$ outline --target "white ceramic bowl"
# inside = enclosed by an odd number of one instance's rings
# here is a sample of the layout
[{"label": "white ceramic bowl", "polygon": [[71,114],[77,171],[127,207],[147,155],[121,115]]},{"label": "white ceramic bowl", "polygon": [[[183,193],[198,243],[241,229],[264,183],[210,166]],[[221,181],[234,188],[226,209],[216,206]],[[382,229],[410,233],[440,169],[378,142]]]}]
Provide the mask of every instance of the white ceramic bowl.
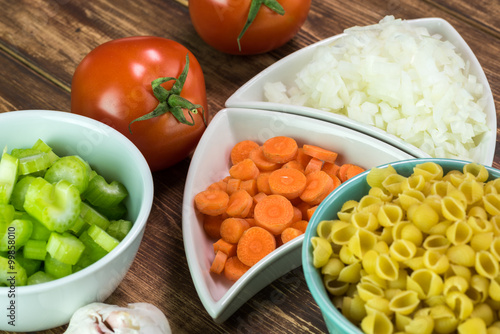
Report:
[{"label": "white ceramic bowl", "polygon": [[[2,315],[0,319],[0,330],[27,332],[45,330],[66,324],[77,309],[92,302],[103,301],[113,292],[120,283],[131,265],[138,250],[152,206],[153,196],[153,184],[151,172],[147,163],[140,151],[124,136],[109,126],[89,118],[65,112],[37,110],[0,113],[0,146],[11,148],[31,147],[39,137],[54,149],[58,155],[79,155],[90,163],[92,167],[109,180],[118,180],[128,188],[129,195],[125,200],[128,210],[128,219],[134,222],[132,229],[120,244],[107,255],[92,265],[78,272],[57,280],[36,285],[15,287],[15,298],[8,298],[8,287],[0,287],[0,305],[2,309]],[[7,316],[7,308],[13,301],[15,306],[15,328],[7,323],[12,320]]]},{"label": "white ceramic bowl", "polygon": [[297,140],[299,145],[306,143],[331,149],[339,152],[339,163],[352,162],[367,168],[394,161],[411,158],[413,156],[379,140],[338,125],[323,121],[298,115],[262,110],[227,108],[218,112],[204,133],[194,153],[188,172],[184,193],[182,229],[184,245],[188,264],[196,290],[206,310],[216,322],[223,322],[258,291],[276,279],[301,265],[301,248],[303,236],[299,237],[280,247],[253,267],[234,284],[225,279],[222,275],[211,274],[209,270],[213,257],[213,241],[206,236],[202,224],[202,216],[195,210],[193,199],[198,192],[205,190],[208,185],[229,175],[230,159],[230,150],[239,141],[249,139],[262,143],[267,139],[279,135],[290,136]]},{"label": "white ceramic bowl", "polygon": [[[315,43],[293,53],[273,64],[251,79],[234,93],[226,102],[226,107],[234,108],[238,107],[281,111],[294,114],[305,115],[345,126],[370,135],[393,145],[415,156],[423,158],[431,156],[414,146],[393,135],[373,126],[361,123],[344,116],[321,110],[305,107],[269,102],[265,99],[263,88],[265,83],[282,81],[287,87],[292,84],[298,71],[310,62],[317,48],[331,43],[345,35],[340,34]],[[470,61],[470,72],[476,76],[478,81],[483,85],[487,99],[486,105],[487,125],[490,130],[489,135],[484,137],[480,145],[479,152],[480,159],[476,161],[488,166],[492,165],[495,152],[497,123],[496,118],[496,111],[490,86],[481,66],[473,52],[458,32],[446,21],[440,18],[424,18],[422,19],[406,20],[413,26],[426,27],[431,34],[438,34],[453,44],[464,58]]]}]

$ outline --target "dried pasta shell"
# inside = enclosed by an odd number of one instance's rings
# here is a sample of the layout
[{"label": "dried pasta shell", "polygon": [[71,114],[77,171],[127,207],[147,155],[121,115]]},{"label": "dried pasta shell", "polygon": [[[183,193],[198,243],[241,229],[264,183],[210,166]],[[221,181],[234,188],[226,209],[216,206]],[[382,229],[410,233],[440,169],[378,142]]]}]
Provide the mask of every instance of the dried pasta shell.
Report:
[{"label": "dried pasta shell", "polygon": [[407,291],[402,291],[396,295],[390,300],[389,304],[389,308],[391,311],[405,315],[409,315],[419,306],[420,300],[418,296],[417,292],[410,290],[405,290]]},{"label": "dried pasta shell", "polygon": [[393,325],[390,319],[384,314],[380,312],[374,312],[368,315],[362,320],[361,325],[362,330],[367,334],[386,334],[393,333]]}]

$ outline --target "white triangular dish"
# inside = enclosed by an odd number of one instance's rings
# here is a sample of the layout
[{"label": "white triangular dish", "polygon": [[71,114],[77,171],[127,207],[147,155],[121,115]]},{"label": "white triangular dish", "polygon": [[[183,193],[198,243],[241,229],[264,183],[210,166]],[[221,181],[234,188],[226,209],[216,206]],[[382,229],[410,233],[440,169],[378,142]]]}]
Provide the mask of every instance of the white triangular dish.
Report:
[{"label": "white triangular dish", "polygon": [[234,284],[222,276],[211,274],[209,269],[214,256],[213,241],[205,235],[202,224],[202,217],[194,207],[194,196],[211,184],[229,175],[230,159],[230,150],[239,141],[249,139],[262,143],[267,139],[278,135],[291,136],[301,145],[306,143],[334,150],[339,154],[338,163],[351,162],[367,168],[405,159],[426,156],[423,152],[412,155],[377,139],[342,126],[333,123],[299,115],[264,110],[228,108],[218,112],[205,131],[193,155],[185,185],[182,218],[183,240],[188,264],[195,287],[203,305],[212,318],[217,322],[223,322],[255,294],[276,279],[301,265],[301,248],[303,235],[281,246],[254,266]]},{"label": "white triangular dish", "polygon": [[[345,116],[307,107],[277,103],[267,102],[264,96],[263,86],[266,82],[283,82],[287,87],[293,82],[297,72],[310,62],[317,48],[331,43],[345,34],[341,34],[323,40],[299,50],[278,61],[255,76],[235,92],[226,102],[226,108],[248,108],[272,110],[307,116],[324,120],[350,128],[377,138],[397,147],[406,152],[413,155],[419,155],[422,151],[401,139],[378,128],[351,119]],[[421,19],[407,20],[410,25],[422,27],[426,27],[429,33],[441,35],[444,40],[450,41],[464,58],[470,61],[470,72],[475,75],[484,88],[487,100],[486,110],[488,127],[491,131],[481,141],[476,162],[491,166],[494,158],[496,141],[497,117],[493,98],[487,78],[481,66],[473,52],[458,32],[446,21],[440,18],[423,18]]]}]

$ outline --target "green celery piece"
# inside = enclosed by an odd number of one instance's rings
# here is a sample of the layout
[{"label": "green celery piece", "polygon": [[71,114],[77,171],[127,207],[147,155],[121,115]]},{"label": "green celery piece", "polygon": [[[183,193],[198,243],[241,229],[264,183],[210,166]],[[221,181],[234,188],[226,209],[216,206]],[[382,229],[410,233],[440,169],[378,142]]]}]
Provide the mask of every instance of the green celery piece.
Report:
[{"label": "green celery piece", "polygon": [[19,163],[19,159],[14,157],[8,153],[4,152],[0,161],[0,204],[8,204],[15,184],[16,184],[18,176]]},{"label": "green celery piece", "polygon": [[24,207],[27,213],[39,221],[50,230],[61,233],[66,231],[72,227],[80,213],[80,205],[81,201],[80,194],[76,186],[65,180],[60,180],[54,185],[42,178],[38,177],[30,184],[26,193]]},{"label": "green celery piece", "polygon": [[110,223],[108,219],[107,218],[92,207],[83,201],[81,203],[80,216],[87,224],[92,225],[96,225],[100,227],[105,230],[106,229],[107,229]]},{"label": "green celery piece", "polygon": [[51,232],[50,230],[46,228],[43,224],[25,212],[23,212],[19,219],[31,220],[33,226],[33,230],[30,239],[37,240],[42,240],[47,241],[50,236]]},{"label": "green celery piece", "polygon": [[26,258],[23,253],[22,248],[21,251],[16,252],[15,257],[15,259],[25,270],[28,277],[37,271],[42,267],[42,262],[41,260],[31,259]]},{"label": "green celery piece", "polygon": [[52,163],[48,154],[37,149],[29,148],[25,149],[14,149],[11,151],[11,155],[19,159],[19,166],[18,175],[26,175],[43,171],[50,167]]},{"label": "green celery piece", "polygon": [[77,263],[85,248],[85,245],[75,236],[69,233],[60,234],[56,232],[52,232],[47,244],[46,248],[51,257],[63,263],[73,265]]},{"label": "green celery piece", "polygon": [[17,251],[30,239],[33,229],[33,225],[31,220],[23,219],[14,219],[7,227],[7,231],[5,232],[0,240],[0,251]]},{"label": "green celery piece", "polygon": [[44,261],[48,250],[46,248],[47,242],[44,240],[35,240],[31,239],[26,242],[26,243],[23,248],[23,254],[24,258],[28,259],[39,260]]},{"label": "green celery piece", "polygon": [[12,205],[8,204],[0,204],[0,240],[6,232],[7,230],[8,225],[14,220],[15,213],[15,209]]},{"label": "green celery piece", "polygon": [[84,250],[84,252],[77,263],[72,267],[73,273],[75,273],[91,265],[96,262],[89,256],[91,255],[87,254]]},{"label": "green celery piece", "polygon": [[51,162],[51,164],[57,160],[58,158],[59,160],[59,156],[53,152],[52,148],[48,145],[42,140],[40,139],[38,139],[35,143],[32,148],[35,149],[39,150],[48,154]]},{"label": "green celery piece", "polygon": [[61,262],[56,259],[52,258],[49,253],[46,256],[44,264],[44,269],[46,274],[53,276],[55,278],[61,278],[69,275],[72,274],[72,265]]},{"label": "green celery piece", "polygon": [[27,274],[25,269],[15,259],[11,258],[0,257],[0,285],[10,286],[13,285],[16,287],[26,285],[27,279]]},{"label": "green celery piece", "polygon": [[125,198],[128,196],[128,192],[125,186],[121,183],[117,181],[113,181],[108,184],[102,175],[95,175],[90,181],[86,191],[82,194],[87,201],[94,206],[98,207],[107,208],[115,207],[117,205]]},{"label": "green celery piece", "polygon": [[108,252],[110,252],[119,244],[119,240],[118,240],[111,236],[104,230],[98,226],[96,225],[91,225],[87,231],[88,235],[100,246],[105,250]]},{"label": "green celery piece", "polygon": [[87,230],[90,225],[81,217],[81,214],[76,220],[74,224],[69,230],[72,233],[77,236],[80,236],[83,232]]},{"label": "green celery piece", "polygon": [[127,212],[127,208],[123,202],[122,202],[117,205],[109,208],[93,207],[94,209],[103,215],[109,220],[117,220],[122,219],[126,216]]},{"label": "green celery piece", "polygon": [[32,285],[39,284],[55,280],[55,277],[52,276],[42,271],[38,271],[28,277],[27,281],[27,285]]},{"label": "green celery piece", "polygon": [[88,231],[86,231],[81,234],[79,238],[83,243],[85,246],[85,250],[83,256],[82,254],[82,258],[84,255],[88,257],[92,260],[92,263],[97,261],[109,253],[99,245],[89,236]]},{"label": "green celery piece", "polygon": [[89,183],[90,168],[84,160],[77,156],[64,156],[55,161],[52,165],[46,172],[44,178],[51,183],[57,183],[58,181],[65,180],[76,186],[81,195],[87,188]]},{"label": "green celery piece", "polygon": [[120,241],[122,241],[132,228],[132,222],[128,220],[119,219],[121,220],[117,220],[111,221],[109,226],[106,230],[106,232],[116,239]]},{"label": "green celery piece", "polygon": [[24,211],[24,203],[26,192],[31,182],[36,178],[30,174],[19,179],[17,183],[15,184],[11,197],[11,203],[17,211]]}]

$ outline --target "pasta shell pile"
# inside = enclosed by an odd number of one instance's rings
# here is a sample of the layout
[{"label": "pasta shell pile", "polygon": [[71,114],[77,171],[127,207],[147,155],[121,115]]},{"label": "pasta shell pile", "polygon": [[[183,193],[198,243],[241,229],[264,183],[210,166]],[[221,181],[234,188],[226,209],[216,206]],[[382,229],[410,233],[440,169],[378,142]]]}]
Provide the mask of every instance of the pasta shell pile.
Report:
[{"label": "pasta shell pile", "polygon": [[340,309],[344,316],[367,333],[500,333],[500,179],[489,180],[489,173],[484,166],[473,163],[466,164],[461,172],[456,170],[444,174],[441,166],[433,162],[424,162],[416,166],[408,177],[398,174],[393,167],[372,169],[366,177],[371,190],[358,201],[351,200],[344,203],[335,220],[321,221],[317,228],[317,236],[311,239],[313,250],[313,265],[321,270],[325,287],[330,294],[334,305]]}]

